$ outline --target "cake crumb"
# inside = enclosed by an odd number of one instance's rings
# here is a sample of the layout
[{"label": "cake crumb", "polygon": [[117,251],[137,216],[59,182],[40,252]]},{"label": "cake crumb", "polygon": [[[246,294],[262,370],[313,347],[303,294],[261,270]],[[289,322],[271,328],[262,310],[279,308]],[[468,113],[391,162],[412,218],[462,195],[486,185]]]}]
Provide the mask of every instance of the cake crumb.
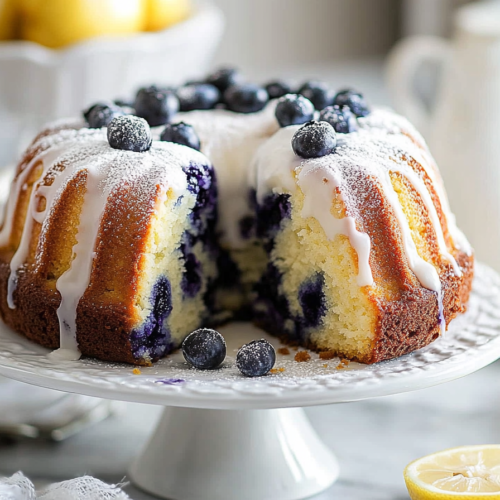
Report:
[{"label": "cake crumb", "polygon": [[336,369],[339,370],[347,368],[349,364],[349,360],[345,359],[341,359]]},{"label": "cake crumb", "polygon": [[310,360],[311,358],[310,354],[306,351],[300,351],[298,352],[297,352],[294,358],[296,362],[306,362]]},{"label": "cake crumb", "polygon": [[290,354],[290,350],[286,347],[281,347],[283,348],[279,348],[277,352],[282,355],[288,355]]},{"label": "cake crumb", "polygon": [[134,368],[132,371],[133,374],[135,375],[139,375],[141,374],[141,370],[138,368]]},{"label": "cake crumb", "polygon": [[280,367],[278,368],[274,368],[270,370],[270,373],[274,374],[279,373],[281,373],[285,371],[285,369],[284,367]]},{"label": "cake crumb", "polygon": [[324,351],[319,353],[319,358],[322,360],[330,360],[336,357],[334,352],[332,351]]}]

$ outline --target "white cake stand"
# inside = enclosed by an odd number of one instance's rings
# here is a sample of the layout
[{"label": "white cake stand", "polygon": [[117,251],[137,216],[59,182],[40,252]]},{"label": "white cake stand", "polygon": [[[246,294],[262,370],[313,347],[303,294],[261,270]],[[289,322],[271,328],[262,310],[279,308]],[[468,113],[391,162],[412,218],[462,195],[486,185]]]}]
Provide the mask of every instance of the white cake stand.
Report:
[{"label": "white cake stand", "polygon": [[293,500],[309,497],[329,487],[338,477],[339,469],[336,459],[319,439],[300,407],[353,401],[420,389],[453,380],[483,367],[500,357],[500,277],[488,267],[478,265],[468,313],[455,320],[446,335],[422,350],[394,360],[369,366],[352,363],[339,370],[339,360],[323,361],[311,352],[311,361],[299,363],[293,360],[295,353],[292,349],[289,355],[278,354],[276,367],[285,369],[258,380],[241,377],[233,365],[237,347],[252,339],[266,337],[279,347],[278,342],[246,323],[233,324],[222,329],[228,342],[228,357],[222,370],[203,372],[188,368],[179,352],[136,375],[130,365],[108,364],[91,360],[55,363],[47,357],[47,350],[24,339],[0,324],[0,374],[35,385],[92,396],[166,406],[164,414],[143,451],[131,466],[130,475],[136,485],[157,496],[177,500]]}]

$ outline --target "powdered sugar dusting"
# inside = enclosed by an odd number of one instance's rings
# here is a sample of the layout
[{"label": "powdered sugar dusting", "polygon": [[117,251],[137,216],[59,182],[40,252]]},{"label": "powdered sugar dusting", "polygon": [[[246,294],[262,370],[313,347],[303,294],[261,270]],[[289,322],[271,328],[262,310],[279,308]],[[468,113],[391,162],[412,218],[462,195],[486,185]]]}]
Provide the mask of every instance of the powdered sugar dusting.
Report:
[{"label": "powdered sugar dusting", "polygon": [[[286,369],[260,378],[249,379],[240,374],[234,364],[237,348],[255,338],[267,338],[275,347],[279,347],[279,341],[247,323],[233,323],[221,329],[228,346],[228,358],[221,369],[202,371],[191,368],[183,361],[181,352],[176,352],[150,367],[140,369],[141,374],[136,375],[132,366],[118,363],[108,363],[86,358],[77,362],[71,361],[54,362],[46,356],[47,350],[20,336],[0,323],[0,364],[5,375],[21,377],[26,381],[60,390],[76,392],[93,396],[162,405],[230,410],[305,406],[353,401],[423,388],[471,373],[498,358],[500,349],[500,278],[495,272],[477,263],[472,291],[467,311],[452,322],[448,334],[424,348],[407,355],[372,365],[363,365],[351,362],[339,369],[339,358],[324,361],[311,352],[311,361],[300,363],[293,361],[295,352],[291,347],[289,356],[278,353],[275,367]],[[176,384],[156,383],[157,380],[185,380]]]},{"label": "powdered sugar dusting", "polygon": [[[19,247],[11,262],[8,299],[10,308],[15,308],[13,294],[16,287],[18,271],[26,259],[34,221],[42,224],[40,239],[42,249],[52,214],[58,200],[70,182],[83,172],[86,177],[86,186],[77,237],[77,243],[73,248],[74,258],[70,267],[58,280],[56,286],[61,295],[61,303],[58,311],[61,333],[61,349],[66,353],[60,353],[65,358],[79,358],[76,342],[76,308],[81,297],[88,286],[99,228],[102,215],[113,191],[124,184],[134,182],[137,197],[144,200],[145,208],[160,184],[164,193],[171,189],[177,197],[182,195],[187,187],[187,180],[183,168],[192,163],[206,164],[207,160],[203,155],[187,147],[169,143],[155,142],[151,150],[141,153],[112,149],[105,138],[106,129],[96,130],[83,129],[75,130],[60,129],[56,127],[53,134],[43,135],[30,148],[32,160],[25,170],[28,174],[33,164],[43,161],[43,173],[31,196],[27,219]],[[45,199],[46,208],[42,211],[37,210],[41,198]],[[26,174],[22,171],[15,182],[22,183]]]},{"label": "powdered sugar dusting", "polygon": [[[247,114],[242,114],[224,110],[198,111],[181,113],[176,117],[176,121],[182,121],[193,126],[201,141],[201,151],[209,157],[216,169],[218,182],[219,198],[218,202],[219,212],[218,230],[220,234],[222,245],[234,248],[244,247],[247,243],[241,236],[239,221],[251,212],[248,202],[248,171],[254,155],[258,148],[262,144],[280,128],[274,116],[275,102],[270,102],[262,112]],[[153,133],[157,135],[156,129]]]},{"label": "powdered sugar dusting", "polygon": [[[359,130],[349,134],[338,134],[338,145],[334,154],[308,160],[302,160],[297,166],[297,158],[275,153],[279,151],[290,151],[290,139],[298,127],[287,127],[276,134],[257,152],[252,181],[257,190],[258,198],[262,199],[269,191],[280,192],[293,192],[297,183],[305,195],[303,217],[316,217],[331,240],[338,234],[347,235],[358,254],[359,270],[358,283],[362,285],[371,284],[372,280],[369,263],[369,239],[363,237],[359,214],[363,207],[359,195],[363,190],[363,183],[371,183],[376,178],[398,221],[409,265],[423,286],[437,293],[442,324],[444,328],[442,313],[441,285],[438,273],[432,264],[427,262],[419,256],[407,221],[389,176],[390,172],[400,172],[415,188],[422,198],[434,227],[442,258],[451,264],[457,277],[461,275],[461,270],[446,245],[442,227],[430,194],[420,171],[414,170],[410,161],[415,160],[438,188],[436,189],[442,206],[446,208],[447,204],[439,188],[442,184],[434,167],[434,163],[422,138],[405,119],[387,110],[376,109],[369,116],[359,119]],[[337,220],[330,212],[335,191],[339,194],[346,207],[346,217]],[[450,226],[454,225],[454,218],[448,217]]]},{"label": "powdered sugar dusting", "polygon": [[[410,229],[390,179],[390,172],[398,172],[410,182],[421,197],[433,224],[442,258],[450,263],[457,277],[462,272],[447,246],[436,208],[423,176],[428,176],[437,192],[453,239],[463,249],[471,248],[455,225],[437,169],[423,139],[405,119],[387,110],[376,109],[369,115],[358,120],[359,130],[349,134],[338,134],[338,145],[334,154],[310,160],[302,160],[293,154],[290,141],[298,127],[279,128],[274,115],[275,103],[271,102],[261,113],[245,115],[220,110],[180,113],[177,118],[193,126],[201,138],[202,149],[215,163],[218,177],[221,244],[236,248],[243,244],[239,229],[239,220],[249,213],[248,190],[254,187],[260,201],[270,192],[293,192],[300,187],[305,197],[303,217],[315,217],[332,240],[337,233],[347,235],[358,256],[359,268],[358,283],[361,287],[373,283],[369,261],[371,240],[363,230],[360,214],[363,208],[359,193],[375,179],[379,184],[397,219],[409,265],[423,286],[437,293],[442,328],[444,324],[440,278],[434,266],[420,257],[413,241]],[[132,181],[145,207],[159,184],[165,193],[170,189],[179,197],[185,191],[187,183],[183,168],[192,162],[202,164],[207,162],[206,157],[193,149],[170,143],[154,141],[151,150],[142,153],[112,149],[106,140],[106,129],[84,129],[81,120],[55,122],[41,133],[27,151],[14,180],[12,192],[18,194],[24,189],[31,170],[40,161],[43,165],[43,174],[31,196],[28,217],[24,227],[21,243],[11,262],[8,293],[9,307],[15,307],[13,294],[16,287],[18,270],[26,260],[33,224],[42,224],[40,239],[43,244],[52,212],[65,188],[78,174],[85,173],[86,193],[72,265],[56,284],[63,298],[58,313],[61,326],[61,345],[76,352],[76,307],[89,282],[99,224],[108,199],[119,186]],[[0,235],[0,246],[9,242],[17,196],[10,197]],[[346,207],[346,215],[338,220],[330,212],[335,191]],[[43,197],[46,201],[46,209],[38,212],[39,200]],[[153,137],[158,138],[162,128],[152,130]],[[423,172],[412,167],[412,159],[422,168]]]}]

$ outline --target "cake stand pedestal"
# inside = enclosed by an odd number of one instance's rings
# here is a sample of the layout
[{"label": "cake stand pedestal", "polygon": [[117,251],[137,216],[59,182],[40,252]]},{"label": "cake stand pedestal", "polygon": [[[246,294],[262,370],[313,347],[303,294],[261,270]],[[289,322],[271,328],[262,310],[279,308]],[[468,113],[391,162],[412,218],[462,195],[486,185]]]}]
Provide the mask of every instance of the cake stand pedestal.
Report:
[{"label": "cake stand pedestal", "polygon": [[446,382],[474,372],[500,357],[500,277],[489,268],[478,264],[468,312],[454,321],[446,335],[421,350],[394,360],[369,366],[353,363],[340,368],[338,360],[323,361],[313,352],[311,361],[300,363],[294,361],[294,353],[277,355],[277,372],[262,378],[250,379],[242,377],[235,368],[234,359],[238,346],[252,339],[266,337],[278,347],[278,341],[246,323],[235,323],[221,329],[228,343],[228,356],[223,367],[215,371],[199,371],[188,367],[179,352],[167,357],[152,367],[134,373],[131,366],[88,360],[55,362],[47,356],[47,350],[19,336],[0,323],[0,374],[28,383],[58,390],[105,398],[166,406],[164,414],[144,449],[131,466],[130,477],[140,488],[159,497],[179,500],[296,500],[314,495],[329,487],[338,476],[339,470],[335,457],[318,438],[300,407],[347,402],[416,390]]},{"label": "cake stand pedestal", "polygon": [[133,482],[142,489],[162,498],[185,500],[259,500],[264,499],[287,500],[307,498],[328,488],[338,477],[339,469],[337,461],[333,455],[319,439],[302,409],[252,410],[217,410],[174,408],[167,408],[144,450],[131,466],[130,475]]}]

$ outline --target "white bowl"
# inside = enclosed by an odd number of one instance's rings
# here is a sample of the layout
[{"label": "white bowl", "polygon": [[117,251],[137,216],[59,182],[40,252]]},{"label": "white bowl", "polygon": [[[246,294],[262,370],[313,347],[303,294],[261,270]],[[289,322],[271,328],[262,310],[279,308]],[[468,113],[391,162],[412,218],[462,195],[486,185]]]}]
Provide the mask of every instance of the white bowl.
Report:
[{"label": "white bowl", "polygon": [[83,108],[98,100],[131,97],[139,86],[155,83],[174,85],[205,73],[223,33],[224,19],[221,11],[207,0],[197,2],[192,16],[187,20],[160,32],[143,33],[124,37],[102,37],[88,40],[65,49],[53,50],[28,41],[0,42],[0,165],[12,161],[12,157],[32,136],[43,123],[55,119],[80,113]]}]

